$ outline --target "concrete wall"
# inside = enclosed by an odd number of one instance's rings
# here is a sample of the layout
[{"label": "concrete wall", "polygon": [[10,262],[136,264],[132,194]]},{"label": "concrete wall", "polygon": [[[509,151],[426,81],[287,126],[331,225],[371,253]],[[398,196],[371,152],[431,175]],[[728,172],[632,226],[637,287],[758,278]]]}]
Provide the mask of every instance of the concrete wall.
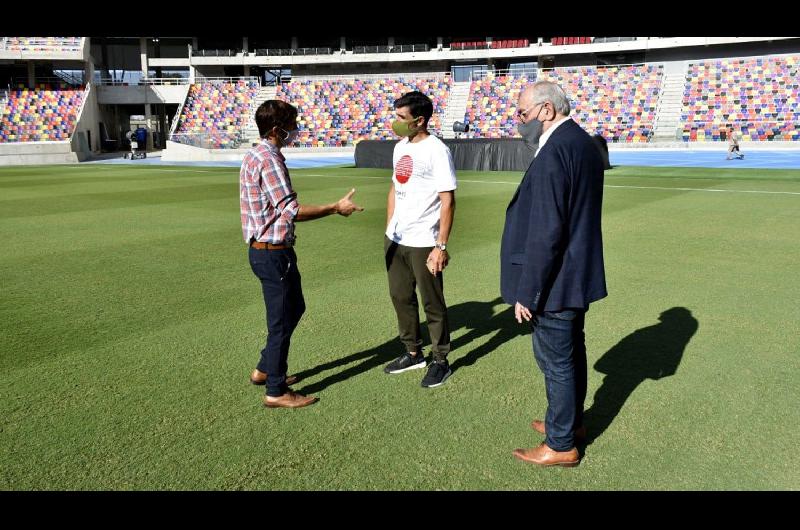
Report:
[{"label": "concrete wall", "polygon": [[246,153],[248,149],[240,149],[236,150],[230,149],[207,149],[190,146],[174,142],[168,140],[166,143],[167,147],[165,151],[162,151],[161,160],[164,161],[241,161]]},{"label": "concrete wall", "polygon": [[127,104],[152,104],[156,103],[183,104],[185,100],[189,85],[185,84],[179,85],[155,85],[115,86],[105,85],[97,86],[98,103],[104,105]]},{"label": "concrete wall", "polygon": [[80,161],[78,157],[72,150],[70,141],[63,141],[59,142],[40,142],[6,143],[0,144],[0,166],[76,163]]},{"label": "concrete wall", "polygon": [[72,150],[77,153],[78,158],[82,161],[89,157],[92,153],[100,151],[100,139],[101,139],[99,127],[100,115],[98,104],[96,87],[90,84],[89,88],[86,92],[81,114],[79,115],[75,130],[71,139]]}]

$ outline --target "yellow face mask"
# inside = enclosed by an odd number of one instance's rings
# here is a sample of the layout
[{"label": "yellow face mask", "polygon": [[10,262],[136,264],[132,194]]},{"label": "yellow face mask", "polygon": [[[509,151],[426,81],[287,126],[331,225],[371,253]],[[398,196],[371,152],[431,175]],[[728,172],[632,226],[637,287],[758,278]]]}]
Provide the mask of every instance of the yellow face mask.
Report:
[{"label": "yellow face mask", "polygon": [[399,136],[403,137],[407,137],[415,133],[418,127],[412,127],[411,124],[415,122],[419,118],[413,118],[409,121],[395,120],[392,123],[392,128],[393,132]]}]

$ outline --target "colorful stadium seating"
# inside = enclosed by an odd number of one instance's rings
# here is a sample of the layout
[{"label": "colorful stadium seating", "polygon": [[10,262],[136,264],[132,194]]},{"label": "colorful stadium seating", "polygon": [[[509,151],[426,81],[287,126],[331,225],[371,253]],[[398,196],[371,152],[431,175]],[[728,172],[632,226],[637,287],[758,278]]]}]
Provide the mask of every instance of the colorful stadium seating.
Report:
[{"label": "colorful stadium seating", "polygon": [[48,84],[38,84],[33,89],[20,85],[8,91],[8,99],[2,109],[2,116],[0,116],[0,143],[47,141],[61,141],[69,139],[75,128],[77,117],[84,95],[84,88],[74,88],[64,85],[54,88]]},{"label": "colorful stadium seating", "polygon": [[585,44],[589,44],[593,42],[593,37],[551,37],[551,45],[564,45]]},{"label": "colorful stadium seating", "polygon": [[537,80],[535,74],[509,75],[501,75],[497,76],[489,72],[484,78],[472,82],[464,121],[470,124],[471,130],[463,136],[469,138],[496,138],[516,135],[516,124],[514,116],[516,102],[522,87]]},{"label": "colorful stadium seating", "polygon": [[529,39],[502,39],[500,40],[493,40],[490,42],[486,40],[480,41],[459,41],[450,43],[450,50],[457,50],[490,49],[518,48],[529,47]]},{"label": "colorful stadium seating", "polygon": [[663,77],[661,66],[639,65],[635,66],[591,67],[573,67],[539,71],[537,79],[528,74],[518,76],[513,74],[498,76],[491,74],[480,80],[473,81],[465,119],[473,129],[466,137],[498,138],[516,135],[517,123],[514,118],[517,98],[522,87],[537,80],[547,80],[556,82],[564,88],[571,100],[573,119],[591,134],[599,134],[611,142],[638,143],[648,141],[652,132],[656,107]]},{"label": "colorful stadium seating", "polygon": [[800,141],[800,120],[798,68],[800,64],[800,55],[752,58],[728,59],[702,61],[690,64],[687,73],[681,118],[683,125],[682,136],[685,141],[719,141],[724,139],[720,134],[730,124],[740,133],[743,141]]},{"label": "colorful stadium seating", "polygon": [[395,139],[396,135],[391,130],[391,121],[395,118],[393,102],[404,93],[413,90],[419,90],[433,99],[434,113],[428,130],[438,133],[449,94],[451,83],[450,76],[404,77],[400,73],[397,77],[372,79],[294,80],[279,87],[276,96],[298,107],[300,134],[294,145],[314,147],[350,145],[362,139]]},{"label": "colorful stadium seating", "polygon": [[259,82],[251,80],[234,81],[212,81],[191,85],[186,102],[182,109],[179,126],[171,140],[200,145],[192,139],[200,139],[204,147],[225,149],[238,147],[240,136],[250,116],[251,106],[258,92]]},{"label": "colorful stadium seating", "polygon": [[11,51],[72,51],[80,49],[81,37],[3,37],[4,45],[4,49]]}]

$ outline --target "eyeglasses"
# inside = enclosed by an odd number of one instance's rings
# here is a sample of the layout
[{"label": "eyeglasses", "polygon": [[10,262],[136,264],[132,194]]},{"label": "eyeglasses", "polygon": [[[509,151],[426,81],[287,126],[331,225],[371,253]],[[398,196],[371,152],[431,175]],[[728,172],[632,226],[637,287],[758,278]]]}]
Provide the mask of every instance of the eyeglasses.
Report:
[{"label": "eyeglasses", "polygon": [[517,110],[516,112],[516,116],[520,118],[525,119],[526,118],[528,113],[532,111],[537,105],[543,105],[547,103],[546,100],[545,102],[541,102],[533,105],[533,106],[528,109],[524,110]]}]

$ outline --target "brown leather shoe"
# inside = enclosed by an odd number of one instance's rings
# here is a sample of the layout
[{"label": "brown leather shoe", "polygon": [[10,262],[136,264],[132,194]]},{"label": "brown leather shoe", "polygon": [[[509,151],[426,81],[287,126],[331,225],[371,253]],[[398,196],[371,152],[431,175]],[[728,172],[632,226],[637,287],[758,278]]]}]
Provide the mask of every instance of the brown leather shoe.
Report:
[{"label": "brown leather shoe", "polygon": [[[532,420],[531,427],[538,432],[546,436],[546,430],[545,423],[541,420]],[[574,435],[576,439],[585,439],[587,434],[585,425],[575,431]]]},{"label": "brown leather shoe", "polygon": [[269,396],[265,396],[263,399],[264,406],[270,408],[298,408],[310,405],[318,401],[318,398],[304,395],[297,393],[290,389],[281,396],[273,398]]},{"label": "brown leather shoe", "polygon": [[[258,369],[254,369],[250,377],[250,382],[255,385],[266,385],[267,375],[269,374],[259,371]],[[299,381],[298,377],[293,375],[289,377],[287,374],[286,384],[290,386],[294,384]]]},{"label": "brown leather shoe", "polygon": [[518,459],[541,466],[553,466],[558,465],[566,467],[572,467],[577,466],[580,462],[580,456],[576,448],[561,452],[553,450],[543,442],[538,447],[527,449],[515,449],[512,454]]}]

